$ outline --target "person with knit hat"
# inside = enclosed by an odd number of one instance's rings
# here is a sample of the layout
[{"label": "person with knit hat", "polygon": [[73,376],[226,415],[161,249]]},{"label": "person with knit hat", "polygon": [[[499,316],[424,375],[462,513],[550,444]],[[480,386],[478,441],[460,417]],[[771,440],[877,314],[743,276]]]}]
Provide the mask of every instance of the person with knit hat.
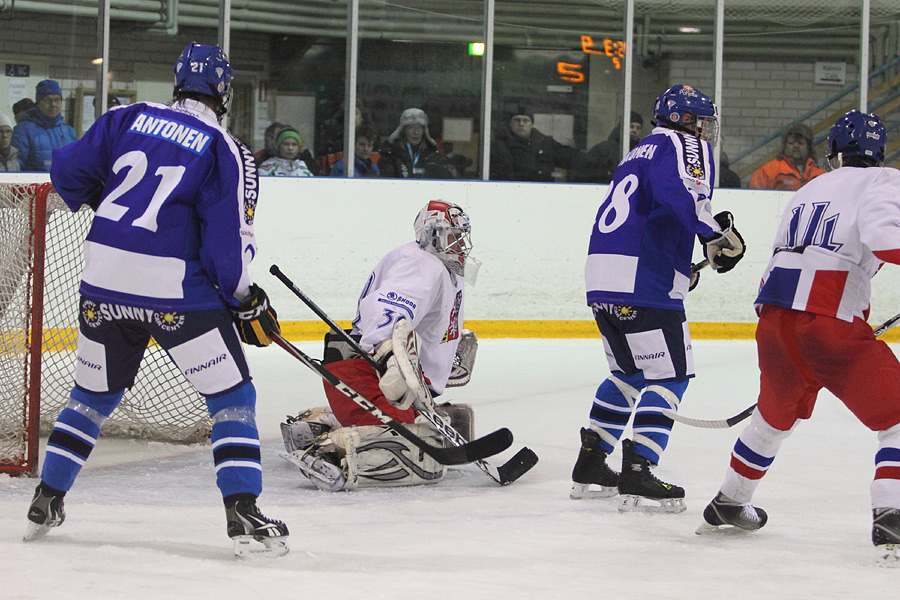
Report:
[{"label": "person with knit hat", "polygon": [[52,151],[76,141],[77,137],[74,129],[65,123],[61,113],[63,98],[59,82],[47,78],[36,85],[35,106],[25,111],[20,122],[15,126],[11,144],[17,148],[19,157],[19,164],[22,171],[42,171],[49,172],[52,159]]},{"label": "person with knit hat", "polygon": [[0,171],[20,171],[18,159],[18,151],[11,143],[14,124],[13,119],[4,113],[0,113]]},{"label": "person with knit hat", "polygon": [[[620,121],[613,129],[606,140],[597,144],[588,150],[568,173],[568,181],[584,183],[609,183],[622,157],[621,148],[621,139],[622,125]],[[629,148],[633,149],[642,139],[643,125],[643,118],[639,113],[632,111],[629,126]]]},{"label": "person with knit hat", "polygon": [[428,118],[425,112],[417,108],[410,108],[403,111],[398,126],[388,139],[382,150],[378,164],[382,177],[397,178],[440,179],[448,179],[452,177],[437,144],[430,134],[428,128]]},{"label": "person with knit hat", "polygon": [[813,133],[810,127],[801,123],[793,123],[784,129],[781,136],[782,146],[776,158],[764,164],[752,174],[749,186],[751,188],[786,190],[797,190],[814,178],[825,173],[824,169],[818,166],[813,148]]},{"label": "person with knit hat", "polygon": [[533,181],[554,181],[553,173],[556,168],[569,169],[573,167],[583,154],[580,150],[564,145],[534,128],[534,113],[530,106],[523,104],[518,104],[508,112],[508,117],[502,130],[496,135],[491,147],[490,180]]},{"label": "person with knit hat", "polygon": [[285,125],[277,135],[275,144],[277,155],[265,160],[259,167],[259,175],[280,176],[304,176],[308,177],[315,176],[315,163],[308,151],[302,150],[304,143],[298,131],[292,127]]},{"label": "person with knit hat", "polygon": [[29,98],[23,98],[15,103],[12,107],[14,119],[16,124],[21,122],[27,110],[35,106],[35,102]]}]

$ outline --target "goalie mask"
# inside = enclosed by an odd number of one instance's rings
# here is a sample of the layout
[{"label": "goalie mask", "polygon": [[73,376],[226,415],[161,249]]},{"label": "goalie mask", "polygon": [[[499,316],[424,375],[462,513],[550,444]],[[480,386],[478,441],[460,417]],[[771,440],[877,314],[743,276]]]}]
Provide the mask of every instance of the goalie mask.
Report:
[{"label": "goalie mask", "polygon": [[233,71],[223,50],[218,46],[205,45],[193,42],[182,52],[174,67],[175,81],[174,93],[195,92],[213,97],[217,101],[216,114],[220,120],[228,111],[231,103]]},{"label": "goalie mask", "polygon": [[657,99],[654,109],[654,114],[658,125],[685,132],[707,141],[714,147],[718,138],[718,113],[717,108],[710,98],[689,85],[677,85],[668,89]]},{"label": "goalie mask", "polygon": [[414,222],[416,241],[422,249],[438,257],[452,274],[464,276],[467,259],[472,248],[469,216],[457,205],[438,200],[432,200],[419,212]]}]

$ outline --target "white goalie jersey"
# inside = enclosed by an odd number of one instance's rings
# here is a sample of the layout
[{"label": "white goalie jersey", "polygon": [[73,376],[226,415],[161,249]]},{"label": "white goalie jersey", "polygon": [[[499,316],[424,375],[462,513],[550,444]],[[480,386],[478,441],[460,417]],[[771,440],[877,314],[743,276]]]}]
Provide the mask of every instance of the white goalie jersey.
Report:
[{"label": "white goalie jersey", "polygon": [[450,375],[463,327],[464,283],[462,277],[452,276],[441,260],[420,248],[416,242],[410,242],[391,251],[378,263],[367,281],[359,300],[357,315],[353,322],[353,333],[361,335],[360,343],[363,349],[371,353],[376,345],[391,336],[394,323],[400,319],[407,319],[419,337],[420,364],[433,392],[437,394],[443,393]]}]

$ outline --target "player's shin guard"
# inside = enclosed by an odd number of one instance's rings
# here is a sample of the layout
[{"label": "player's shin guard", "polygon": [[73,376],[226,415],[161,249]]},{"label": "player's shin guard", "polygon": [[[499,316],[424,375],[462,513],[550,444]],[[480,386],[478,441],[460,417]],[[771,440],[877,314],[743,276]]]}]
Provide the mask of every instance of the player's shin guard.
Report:
[{"label": "player's shin guard", "polygon": [[879,447],[875,457],[875,475],[870,490],[873,509],[878,508],[890,507],[900,509],[900,424],[883,431],[878,432]]},{"label": "player's shin guard", "polygon": [[630,376],[620,372],[612,375],[608,378],[598,387],[590,414],[591,429],[598,433],[600,437],[599,448],[607,454],[610,454],[621,437],[628,423],[641,390],[646,385],[642,374],[638,373]]},{"label": "player's shin guard", "polygon": [[70,395],[70,401],[58,417],[48,440],[41,476],[42,481],[54,489],[65,492],[70,489],[78,473],[88,458],[96,443],[102,425],[121,400],[125,390],[107,394],[98,394],[75,388]]},{"label": "player's shin guard", "polygon": [[783,440],[789,436],[792,430],[781,431],[769,425],[757,410],[752,414],[750,422],[741,433],[734,446],[725,480],[720,491],[727,497],[737,503],[744,504],[749,503],[758,484],[773,462]]},{"label": "player's shin guard", "polygon": [[667,446],[673,424],[672,420],[660,411],[664,408],[677,412],[682,397],[688,385],[688,380],[683,381],[660,383],[649,385],[644,391],[636,408],[634,426],[634,433],[635,453],[648,460],[653,464],[658,464],[661,455]]},{"label": "player's shin guard", "polygon": [[222,395],[206,399],[213,422],[211,439],[218,486],[223,497],[239,494],[251,494],[255,497],[262,492],[262,483],[259,436],[255,420],[255,407],[256,395],[254,386],[249,382],[240,387]]}]

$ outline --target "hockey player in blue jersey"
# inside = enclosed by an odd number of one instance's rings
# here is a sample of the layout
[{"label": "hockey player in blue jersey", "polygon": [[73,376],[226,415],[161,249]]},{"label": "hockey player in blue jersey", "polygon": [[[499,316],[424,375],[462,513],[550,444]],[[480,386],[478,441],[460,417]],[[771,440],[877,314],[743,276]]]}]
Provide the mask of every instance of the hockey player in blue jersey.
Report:
[{"label": "hockey player in blue jersey", "polygon": [[103,422],[121,401],[125,389],[133,385],[144,352],[151,338],[164,348],[183,374],[205,396],[212,422],[212,445],[217,482],[224,500],[228,533],[238,557],[286,555],[288,530],[282,522],[265,517],[255,505],[262,488],[259,439],[255,418],[256,395],[241,342],[262,346],[272,343],[267,334],[281,330],[264,291],[252,283],[247,267],[257,252],[253,226],[258,190],[257,171],[251,151],[218,124],[230,106],[232,70],[220,47],[191,43],[176,62],[173,104],[138,103],[116,108],[100,117],[81,140],[54,152],[50,179],[73,212],[86,203],[96,211],[85,246],[85,263],[80,287],[79,328],[74,388],[49,437],[41,478],[29,511],[25,541],[36,540],[64,521],[63,499],[95,445]]},{"label": "hockey player in blue jersey", "polygon": [[[600,206],[591,235],[585,273],[588,304],[593,310],[603,341],[611,375],[599,386],[591,409],[589,427],[581,430],[582,447],[573,472],[572,498],[620,495],[619,512],[635,510],[673,512],[685,511],[683,488],[657,480],[650,470],[666,448],[673,423],[660,409],[677,410],[690,378],[694,376],[692,350],[683,301],[692,284],[691,262],[695,236],[699,238],[712,268],[721,273],[731,270],[744,254],[744,244],[728,211],[713,216],[710,206],[714,177],[712,148],[717,136],[717,108],[709,98],[688,85],[675,85],[656,99],[654,130],[627,154],[616,169],[606,196]],[[604,462],[624,433],[633,414],[633,437],[622,441],[622,472],[616,473]]]}]

